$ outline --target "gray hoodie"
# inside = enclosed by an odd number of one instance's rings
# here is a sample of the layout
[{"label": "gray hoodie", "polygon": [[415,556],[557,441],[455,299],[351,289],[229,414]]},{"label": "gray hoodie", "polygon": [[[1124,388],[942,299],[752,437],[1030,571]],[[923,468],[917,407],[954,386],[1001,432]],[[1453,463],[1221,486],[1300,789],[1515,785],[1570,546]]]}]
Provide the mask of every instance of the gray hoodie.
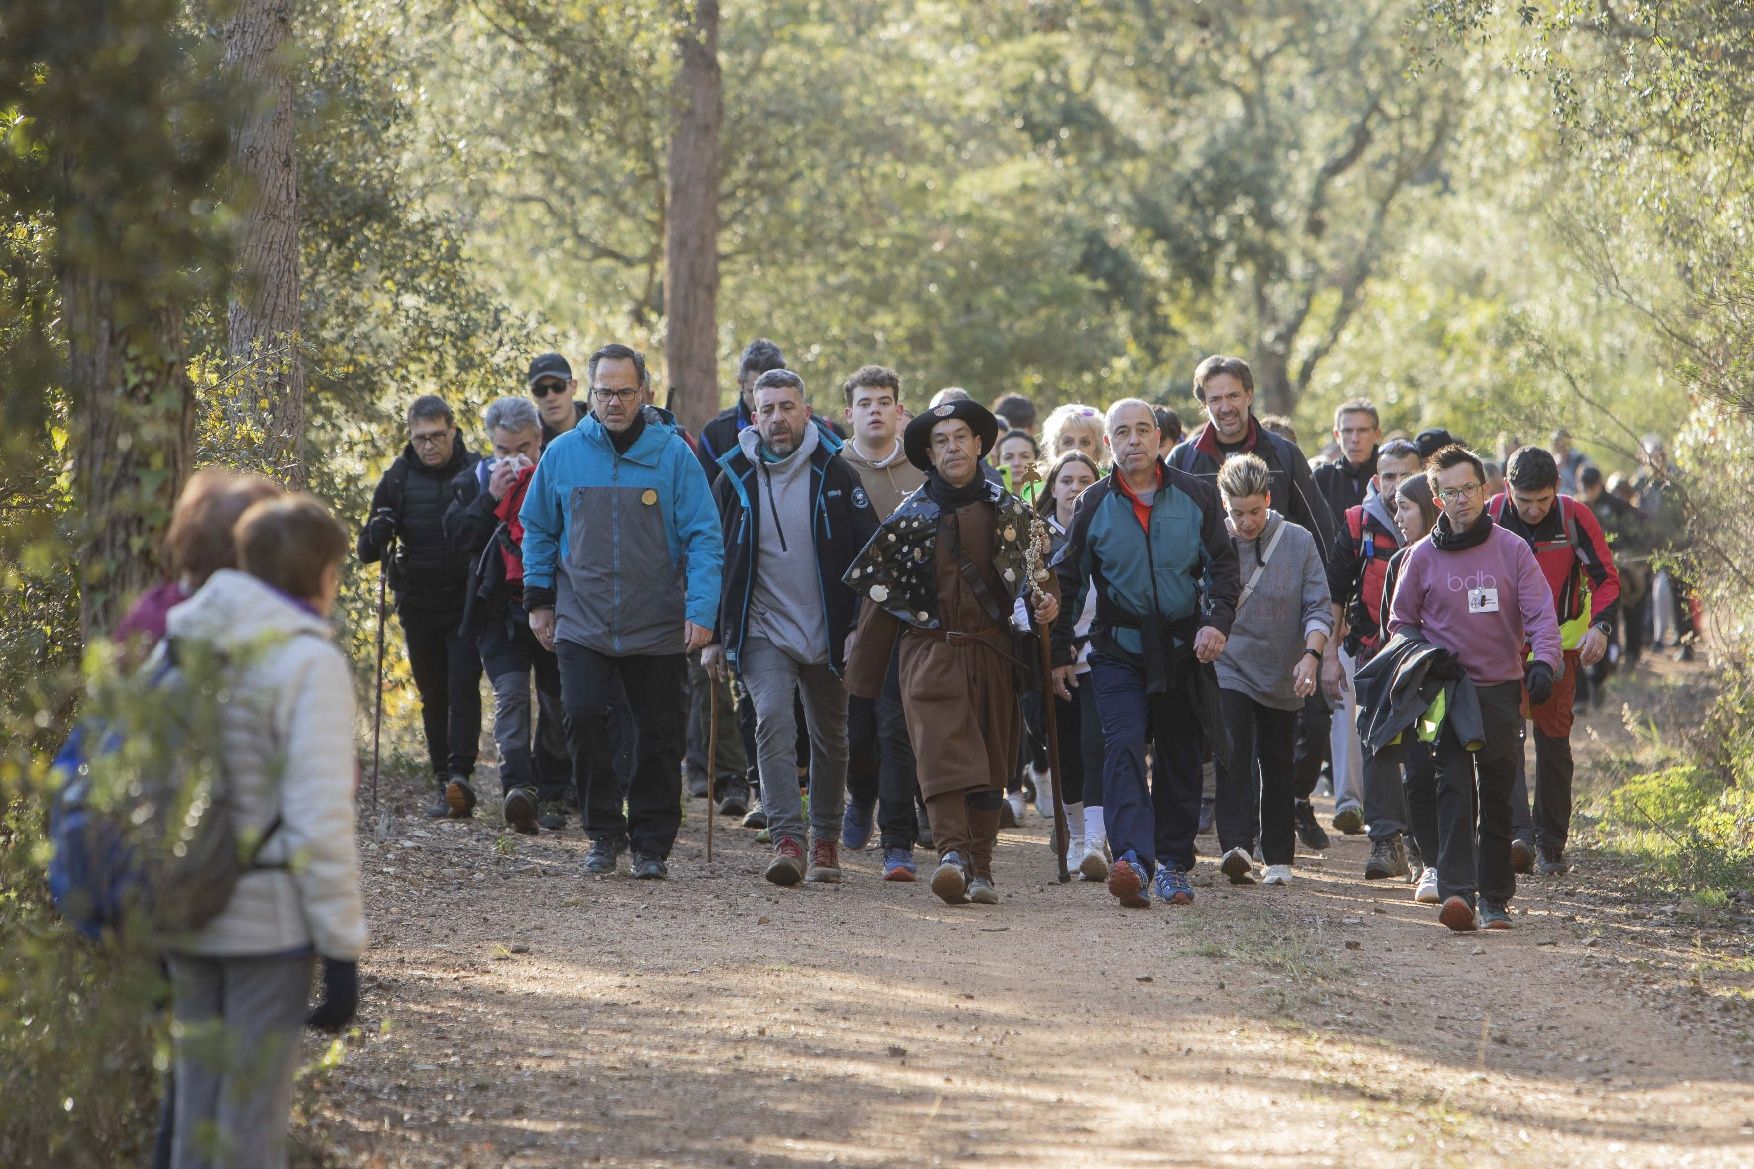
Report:
[{"label": "gray hoodie", "polygon": [[1266,707],[1296,711],[1304,702],[1293,690],[1292,671],[1304,651],[1305,638],[1312,629],[1332,632],[1330,597],[1324,565],[1313,536],[1303,527],[1289,523],[1277,511],[1269,511],[1266,525],[1257,540],[1231,539],[1237,551],[1241,579],[1246,587],[1260,562],[1260,556],[1281,526],[1285,529],[1254,589],[1239,610],[1224,651],[1215,665],[1221,689],[1244,692]]},{"label": "gray hoodie", "polygon": [[748,618],[748,636],[763,638],[798,662],[809,665],[827,663],[829,654],[826,614],[817,570],[811,456],[821,440],[817,426],[806,422],[798,448],[780,461],[767,461],[755,426],[741,431],[738,441],[755,470],[753,507],[761,510]]}]

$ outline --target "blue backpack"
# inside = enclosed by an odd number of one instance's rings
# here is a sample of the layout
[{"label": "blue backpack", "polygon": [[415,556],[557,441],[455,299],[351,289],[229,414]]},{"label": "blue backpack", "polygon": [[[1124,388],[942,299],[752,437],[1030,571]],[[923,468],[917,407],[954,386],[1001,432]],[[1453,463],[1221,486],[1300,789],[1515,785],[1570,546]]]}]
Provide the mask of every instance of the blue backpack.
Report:
[{"label": "blue backpack", "polygon": [[185,671],[179,644],[167,641],[147,666],[115,687],[113,709],[91,714],[76,725],[51,765],[56,784],[50,810],[51,857],[48,876],[51,895],[61,914],[81,933],[94,939],[136,918],[160,938],[199,930],[224,910],[241,875],[255,864],[260,848],[281,824],[278,816],[247,851],[240,846],[218,740],[219,713],[229,700],[224,657],[207,649],[204,668]]}]

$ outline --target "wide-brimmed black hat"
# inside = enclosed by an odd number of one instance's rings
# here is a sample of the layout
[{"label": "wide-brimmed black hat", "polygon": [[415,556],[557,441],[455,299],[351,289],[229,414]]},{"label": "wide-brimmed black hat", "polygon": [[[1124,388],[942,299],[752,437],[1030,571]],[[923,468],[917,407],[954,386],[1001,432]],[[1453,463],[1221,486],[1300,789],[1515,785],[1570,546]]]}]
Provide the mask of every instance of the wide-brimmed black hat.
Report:
[{"label": "wide-brimmed black hat", "polygon": [[929,456],[932,428],[940,422],[959,419],[967,423],[980,442],[979,457],[986,458],[997,439],[998,421],[988,409],[970,398],[945,402],[921,412],[908,423],[903,434],[904,451],[909,462],[923,471],[931,468]]}]

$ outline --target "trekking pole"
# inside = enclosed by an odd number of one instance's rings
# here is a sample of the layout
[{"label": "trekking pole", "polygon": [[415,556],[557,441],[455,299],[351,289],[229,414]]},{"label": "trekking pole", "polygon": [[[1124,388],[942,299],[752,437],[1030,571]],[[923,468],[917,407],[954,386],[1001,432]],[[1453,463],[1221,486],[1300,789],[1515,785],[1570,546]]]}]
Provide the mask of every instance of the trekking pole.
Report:
[{"label": "trekking pole", "polygon": [[710,864],[713,858],[714,821],[716,817],[716,755],[719,682],[708,673],[707,678],[709,689],[709,713],[708,748],[706,761],[707,781],[707,797],[706,860]]},{"label": "trekking pole", "polygon": [[1038,626],[1042,678],[1043,718],[1046,725],[1047,750],[1054,815],[1054,847],[1057,863],[1059,881],[1064,884],[1070,881],[1068,862],[1069,832],[1062,791],[1059,742],[1055,704],[1058,700],[1053,689],[1053,673],[1049,625],[1041,622]]},{"label": "trekking pole", "polygon": [[384,549],[380,564],[376,644],[376,688],[371,779],[371,812],[375,821],[378,807],[378,784],[380,764],[381,731],[384,679],[385,634],[387,610],[387,567],[393,546],[393,542]]}]

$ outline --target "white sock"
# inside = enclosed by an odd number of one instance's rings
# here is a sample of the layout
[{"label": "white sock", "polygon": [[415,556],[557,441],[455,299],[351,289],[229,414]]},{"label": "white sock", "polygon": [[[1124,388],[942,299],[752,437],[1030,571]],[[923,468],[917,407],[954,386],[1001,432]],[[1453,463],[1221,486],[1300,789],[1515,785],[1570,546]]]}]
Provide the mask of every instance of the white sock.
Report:
[{"label": "white sock", "polygon": [[1086,844],[1088,848],[1098,849],[1107,843],[1102,805],[1095,805],[1083,808]]},{"label": "white sock", "polygon": [[1082,855],[1085,832],[1085,809],[1081,803],[1070,803],[1065,805],[1067,823],[1068,851],[1069,856],[1077,857]]}]

